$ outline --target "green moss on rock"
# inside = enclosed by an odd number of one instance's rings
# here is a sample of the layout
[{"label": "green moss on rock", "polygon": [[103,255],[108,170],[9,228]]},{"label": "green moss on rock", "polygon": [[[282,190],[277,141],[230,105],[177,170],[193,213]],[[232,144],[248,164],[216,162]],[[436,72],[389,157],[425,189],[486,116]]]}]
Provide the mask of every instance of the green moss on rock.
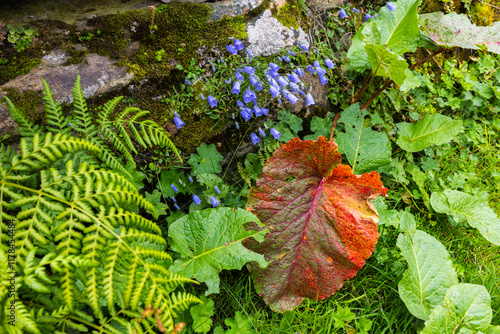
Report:
[{"label": "green moss on rock", "polygon": [[2,91],[6,93],[6,95],[13,103],[26,117],[28,119],[34,123],[40,122],[42,115],[43,106],[42,91],[35,91],[27,90],[21,93],[19,90],[11,88],[6,88]]}]

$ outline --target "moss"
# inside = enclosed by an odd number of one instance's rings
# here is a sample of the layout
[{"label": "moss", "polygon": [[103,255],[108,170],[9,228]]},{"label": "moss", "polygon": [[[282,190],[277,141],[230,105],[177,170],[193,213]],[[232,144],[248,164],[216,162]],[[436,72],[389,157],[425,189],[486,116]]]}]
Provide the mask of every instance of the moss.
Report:
[{"label": "moss", "polygon": [[35,91],[27,90],[21,93],[19,90],[11,88],[4,88],[3,91],[6,95],[13,103],[26,117],[28,119],[34,123],[40,122],[42,115],[43,106],[42,91]]},{"label": "moss", "polygon": [[79,64],[87,57],[88,53],[88,51],[86,50],[77,50],[73,48],[74,49],[71,49],[67,50],[67,52],[71,57],[66,61],[64,65],[66,66],[69,65]]},{"label": "moss", "polygon": [[0,65],[0,85],[13,79],[17,77],[28,73],[42,61],[37,58],[32,58],[31,54],[19,54],[18,56],[6,57],[7,62]]},{"label": "moss", "polygon": [[470,14],[474,23],[478,26],[488,26],[497,21],[498,14],[500,13],[500,10],[497,9],[498,4],[491,4],[497,1],[486,1],[482,2],[475,3],[471,9]]},{"label": "moss", "polygon": [[261,4],[257,7],[252,10],[245,15],[245,21],[247,22],[262,14],[265,10],[270,8],[271,2],[271,0],[263,0]]}]

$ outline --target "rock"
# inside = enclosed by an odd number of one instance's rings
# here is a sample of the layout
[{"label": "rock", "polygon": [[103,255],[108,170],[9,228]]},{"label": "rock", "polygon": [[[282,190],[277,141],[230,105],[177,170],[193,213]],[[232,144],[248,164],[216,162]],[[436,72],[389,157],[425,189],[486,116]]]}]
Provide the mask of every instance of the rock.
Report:
[{"label": "rock", "polygon": [[[43,57],[42,62],[28,74],[16,78],[1,86],[0,87],[0,98],[7,95],[6,89],[16,89],[20,94],[26,90],[37,91],[43,91],[42,77],[48,82],[55,100],[61,103],[69,103],[73,102],[72,89],[78,73],[81,77],[81,84],[84,96],[87,98],[100,95],[111,91],[118,90],[130,84],[134,77],[133,73],[127,73],[126,67],[115,67],[113,62],[108,57],[95,54],[89,54],[81,64],[66,66],[63,65],[69,57],[59,50]],[[17,134],[17,126],[11,119],[5,103],[0,103],[0,138],[7,134],[12,136]],[[42,108],[40,105],[40,112]]]},{"label": "rock", "polygon": [[250,43],[247,47],[254,56],[263,55],[267,56],[277,53],[282,48],[290,47],[298,42],[308,47],[309,47],[309,42],[306,33],[301,28],[297,29],[291,29],[286,27],[281,23],[276,18],[272,16],[271,12],[268,8],[260,15],[247,24],[248,42]]},{"label": "rock", "polygon": [[[208,4],[212,7],[212,12],[209,19],[216,21],[220,20],[224,16],[233,17],[239,15],[244,15],[257,7],[261,4],[263,0],[228,0],[224,1],[220,1],[213,3]],[[277,1],[283,1],[279,0]]]},{"label": "rock", "polygon": [[306,0],[308,7],[312,8],[314,13],[319,14],[321,14],[332,10],[339,7],[347,2],[347,0]]},{"label": "rock", "polygon": [[[306,89],[304,90],[307,94],[309,91],[315,102],[315,105],[324,109],[329,110],[333,110],[333,107],[328,97],[329,84],[321,85],[318,75],[314,75],[306,70],[304,75],[300,79],[304,84]],[[303,108],[307,108],[305,96],[299,94],[295,94],[299,99],[293,106],[286,98],[282,98],[285,105],[286,109],[292,113],[297,113],[303,109]],[[312,105],[308,108],[310,109],[314,106]],[[308,115],[306,112],[306,118]]]}]

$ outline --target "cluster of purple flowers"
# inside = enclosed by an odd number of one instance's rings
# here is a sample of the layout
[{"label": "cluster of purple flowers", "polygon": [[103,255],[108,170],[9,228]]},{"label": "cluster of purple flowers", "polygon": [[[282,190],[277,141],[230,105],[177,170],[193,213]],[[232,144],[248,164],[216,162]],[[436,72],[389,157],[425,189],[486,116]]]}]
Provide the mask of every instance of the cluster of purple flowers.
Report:
[{"label": "cluster of purple flowers", "polygon": [[[211,196],[209,200],[213,207],[217,207],[220,203],[220,201],[215,196]],[[192,194],[192,199],[195,205],[201,204],[201,200],[198,195]],[[177,201],[174,195],[171,199],[174,203],[174,205],[177,210],[180,210],[180,208],[177,204]],[[171,184],[171,188],[176,192],[180,191],[179,190],[175,184]],[[214,186],[215,191],[219,194],[221,193],[218,187]],[[189,176],[190,183],[191,182],[193,182],[191,176]],[[182,182],[179,178],[179,181],[182,185]]]},{"label": "cluster of purple flowers", "polygon": [[[396,5],[394,3],[390,2],[389,1],[386,5],[389,11],[392,12],[396,9]],[[339,17],[342,19],[344,19],[348,17],[348,16],[345,10],[344,9],[340,9],[339,13]],[[367,21],[372,17],[371,15],[367,13],[365,16],[365,21]],[[353,8],[353,12],[357,14],[359,13],[359,10],[355,8]],[[375,17],[379,15],[374,15],[373,17]]]}]

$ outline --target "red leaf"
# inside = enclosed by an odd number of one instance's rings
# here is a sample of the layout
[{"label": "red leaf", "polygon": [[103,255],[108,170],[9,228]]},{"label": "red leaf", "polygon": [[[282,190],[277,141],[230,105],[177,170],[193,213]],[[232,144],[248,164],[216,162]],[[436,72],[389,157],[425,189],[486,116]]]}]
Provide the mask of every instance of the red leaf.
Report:
[{"label": "red leaf", "polygon": [[248,196],[248,210],[257,215],[270,231],[262,243],[252,240],[245,244],[250,250],[264,255],[266,260],[271,262],[267,268],[261,269],[255,262],[248,265],[257,291],[274,311],[283,312],[299,305],[305,297],[320,300],[330,296],[343,286],[345,280],[354,277],[373,251],[378,238],[378,215],[373,205],[369,200],[385,194],[388,190],[382,186],[378,172],[372,172],[357,177],[348,165],[341,165],[341,156],[337,149],[337,144],[321,136],[317,141],[302,141],[296,138],[276,150],[272,157],[268,159],[258,180],[256,187],[252,188]]}]

